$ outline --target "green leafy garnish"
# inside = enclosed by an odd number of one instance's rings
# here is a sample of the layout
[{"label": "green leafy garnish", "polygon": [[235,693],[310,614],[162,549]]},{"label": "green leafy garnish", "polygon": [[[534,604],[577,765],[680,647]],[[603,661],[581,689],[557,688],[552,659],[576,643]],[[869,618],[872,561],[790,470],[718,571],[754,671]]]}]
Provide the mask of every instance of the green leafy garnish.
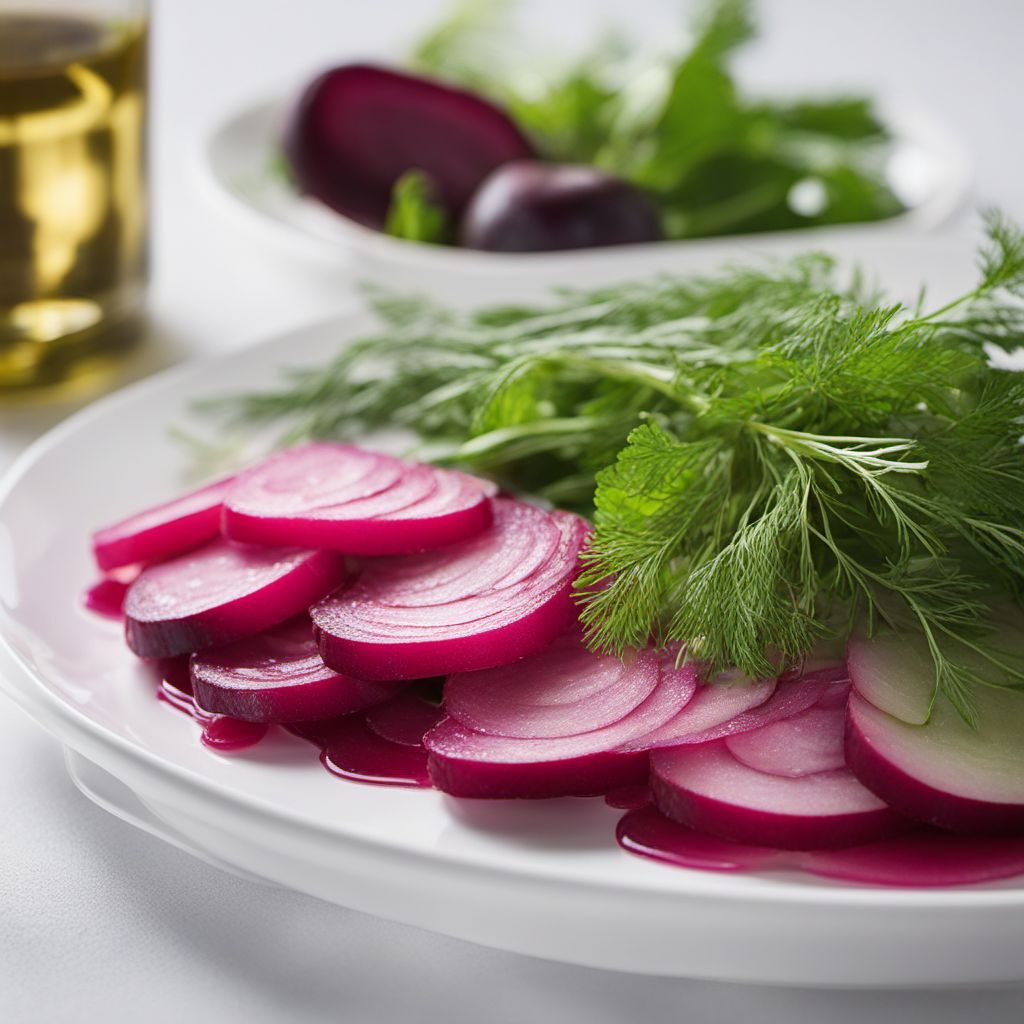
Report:
[{"label": "green leafy garnish", "polygon": [[612,652],[647,643],[681,643],[690,655],[758,677],[800,659],[821,637],[843,638],[857,621],[924,633],[934,659],[936,689],[969,721],[973,713],[972,689],[986,679],[956,653],[968,649],[1003,664],[986,635],[986,609],[993,594],[1024,595],[1024,375],[992,365],[990,351],[1024,345],[1024,233],[992,214],[976,288],[939,308],[909,307],[866,293],[858,280],[844,284],[829,257],[813,253],[785,263],[566,294],[553,305],[454,312],[414,300],[376,296],[383,330],[346,348],[329,366],[295,371],[282,390],[236,398],[219,407],[241,422],[287,422],[289,437],[359,437],[377,427],[405,426],[419,436],[429,456],[493,476],[505,485],[593,515],[596,527],[577,589],[591,644]]},{"label": "green leafy garnish", "polygon": [[445,241],[449,228],[445,211],[435,198],[434,189],[428,177],[420,171],[410,171],[400,177],[393,187],[391,201],[385,224],[385,233],[392,236],[418,242],[437,243]]},{"label": "green leafy garnish", "polygon": [[510,26],[509,3],[465,0],[415,48],[409,62],[413,70],[441,77],[500,103],[531,138],[543,160],[592,164],[625,178],[648,192],[660,212],[667,238],[685,238],[880,219],[897,213],[902,207],[885,182],[882,168],[890,139],[868,100],[855,96],[793,101],[753,99],[744,95],[729,69],[736,51],[755,37],[750,0],[708,0],[672,56],[638,55],[621,37],[611,34],[574,62],[546,62],[536,54],[526,66],[522,60],[523,45]]}]

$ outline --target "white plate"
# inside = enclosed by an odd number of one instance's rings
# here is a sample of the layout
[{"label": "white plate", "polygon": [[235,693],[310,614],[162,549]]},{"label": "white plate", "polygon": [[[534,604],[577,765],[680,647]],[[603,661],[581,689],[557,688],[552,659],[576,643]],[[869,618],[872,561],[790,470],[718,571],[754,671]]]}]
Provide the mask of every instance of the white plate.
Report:
[{"label": "white plate", "polygon": [[[251,104],[225,119],[208,139],[200,156],[202,178],[215,205],[274,242],[306,255],[336,261],[348,260],[361,279],[446,294],[463,290],[468,280],[492,283],[508,279],[536,284],[609,264],[622,270],[665,264],[703,241],[669,242],[552,254],[499,254],[412,243],[368,229],[313,200],[300,197],[271,167],[282,118],[283,102],[277,99]],[[889,184],[908,207],[905,213],[882,222],[775,233],[776,237],[796,236],[802,246],[822,245],[835,232],[898,234],[937,228],[963,206],[971,181],[971,165],[963,147],[927,114],[896,108],[885,113],[896,139],[885,169]]]},{"label": "white plate", "polygon": [[[450,800],[436,792],[377,788],[339,781],[322,770],[311,747],[282,732],[242,756],[219,756],[200,746],[194,725],[159,701],[124,647],[118,625],[92,617],[79,607],[79,594],[92,576],[87,540],[90,529],[135,507],[174,493],[183,483],[186,455],[168,438],[167,427],[188,420],[189,399],[273,381],[281,365],[322,359],[368,323],[364,314],[356,313],[228,356],[179,368],[117,394],[74,417],[37,443],[14,467],[0,491],[0,675],[13,698],[72,750],[72,770],[82,788],[114,813],[214,863],[357,909],[500,948],[590,966],[670,975],[809,985],[914,985],[1024,979],[1024,888],[1017,882],[935,892],[833,884],[797,874],[718,874],[674,869],[624,854],[613,843],[616,813],[595,799],[515,804]],[[922,242],[886,245],[870,261],[909,297],[923,275],[943,277],[941,292],[971,279],[969,246],[947,251]]]}]

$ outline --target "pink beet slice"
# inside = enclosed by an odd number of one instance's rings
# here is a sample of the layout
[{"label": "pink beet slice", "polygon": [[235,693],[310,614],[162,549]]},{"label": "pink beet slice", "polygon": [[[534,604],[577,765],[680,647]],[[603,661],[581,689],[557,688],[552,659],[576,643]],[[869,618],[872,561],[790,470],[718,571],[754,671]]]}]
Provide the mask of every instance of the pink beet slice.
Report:
[{"label": "pink beet slice", "polygon": [[226,477],[168,502],[145,510],[94,533],[92,540],[95,559],[101,570],[108,571],[127,565],[164,560],[199,546],[218,535],[223,498],[233,479]]},{"label": "pink beet slice", "polygon": [[252,636],[293,616],[338,586],[344,578],[344,558],[334,552],[258,548],[219,539],[189,554],[148,567],[131,586],[125,599],[126,637],[129,647],[142,658],[166,658]]},{"label": "pink beet slice", "polygon": [[404,554],[448,545],[486,530],[493,516],[489,499],[497,492],[492,483],[457,472],[412,463],[350,445],[327,443],[312,443],[278,453],[239,476],[226,496],[222,524],[226,535],[241,542],[277,546],[330,548],[354,555]]},{"label": "pink beet slice", "polygon": [[430,177],[442,206],[454,217],[459,214],[480,182],[495,168],[510,160],[532,156],[532,148],[514,123],[497,107],[467,92],[420,77],[366,65],[352,64],[326,71],[307,86],[287,120],[283,143],[297,188],[344,215],[377,230],[384,227],[394,184],[403,174],[417,169]]},{"label": "pink beet slice", "polygon": [[628,749],[651,749],[706,742],[751,731],[796,714],[818,703],[833,682],[846,679],[845,666],[832,665],[801,673],[788,673],[777,680],[760,680],[724,685],[715,681],[699,686],[693,700],[672,719],[650,736],[641,737]]},{"label": "pink beet slice", "polygon": [[727,737],[724,742],[729,752],[741,763],[760,772],[791,778],[797,778],[845,768],[844,743],[844,713],[837,714],[835,708],[817,706],[810,708],[790,717],[766,725],[758,729]]},{"label": "pink beet slice", "polygon": [[695,830],[731,840],[786,849],[807,849],[849,846],[889,835],[901,826],[903,819],[863,786],[846,768],[793,777],[764,773],[744,765],[731,754],[723,739],[711,743],[658,750],[651,755],[651,786],[654,803],[663,814]]},{"label": "pink beet slice", "polygon": [[[967,725],[944,697],[932,702],[935,669],[922,637],[891,635],[851,641],[848,662],[855,691],[848,708],[845,755],[851,768],[867,787],[910,817],[964,833],[1007,834],[1024,833],[1024,692],[1006,687],[1014,682],[1008,675],[966,648],[953,654],[991,684],[972,687],[976,716],[975,727]],[[1019,611],[1002,608],[992,612],[1000,631],[991,638],[1006,663],[1019,663],[1024,647],[1024,624]]]},{"label": "pink beet slice", "polygon": [[624,659],[588,651],[578,631],[570,630],[527,661],[487,670],[451,675],[444,686],[444,706],[449,715],[463,726],[477,732],[517,738],[545,738],[575,735],[608,726],[624,718],[651,694],[659,680],[659,659],[653,651],[629,651]]},{"label": "pink beet slice", "polygon": [[369,679],[416,679],[498,666],[516,661],[546,646],[565,626],[574,613],[571,590],[588,525],[581,518],[562,512],[551,513],[511,499],[494,499],[494,525],[487,532],[447,548],[406,557],[367,561],[354,585],[316,604],[311,611],[323,660],[337,671]]},{"label": "pink beet slice", "polygon": [[326,719],[364,709],[392,697],[407,684],[370,682],[339,674],[326,667],[320,658],[308,615],[304,614],[261,633],[227,646],[194,654],[191,661],[191,678],[194,692],[200,706],[209,711],[252,722],[282,723]]},{"label": "pink beet slice", "polygon": [[[454,796],[492,798],[529,798],[600,794],[615,788],[644,782],[647,772],[647,756],[644,752],[622,753],[619,748],[637,736],[646,734],[668,719],[692,697],[696,684],[696,668],[691,664],[675,668],[673,657],[662,652],[658,682],[651,694],[619,720],[603,727],[561,737],[519,738],[474,732],[450,718],[441,723],[424,737],[431,777],[438,788]],[[543,663],[544,651],[520,665],[525,679],[531,670],[531,663]],[[581,725],[591,724],[583,717]]]}]

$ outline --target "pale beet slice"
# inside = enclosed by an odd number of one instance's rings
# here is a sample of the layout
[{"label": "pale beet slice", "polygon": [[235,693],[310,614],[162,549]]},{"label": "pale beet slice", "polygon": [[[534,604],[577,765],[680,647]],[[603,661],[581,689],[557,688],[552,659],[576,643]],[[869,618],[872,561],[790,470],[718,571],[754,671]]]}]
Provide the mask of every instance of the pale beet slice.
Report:
[{"label": "pale beet slice", "polygon": [[[911,634],[855,639],[849,646],[848,663],[855,692],[848,709],[845,755],[851,768],[868,787],[909,816],[928,823],[966,833],[1009,834],[1024,833],[1024,690],[1009,688],[1014,681],[1012,675],[964,647],[948,647],[948,655],[965,664],[991,684],[971,687],[976,716],[974,728],[962,719],[945,697],[934,698],[935,668],[923,637]],[[1006,666],[1021,666],[1024,655],[1024,619],[1018,609],[1003,605],[991,610],[995,632],[986,640]]]},{"label": "pale beet slice", "polygon": [[218,535],[223,498],[234,478],[224,478],[162,504],[148,508],[112,525],[96,531],[92,538],[94,557],[100,569],[106,572],[123,566],[148,563],[170,558],[197,547]]},{"label": "pale beet slice", "polygon": [[737,734],[725,739],[726,748],[739,762],[759,772],[793,778],[843,769],[845,765],[844,746],[844,714],[837,714],[835,708],[815,706],[784,719],[767,724],[758,729]]},{"label": "pale beet slice", "polygon": [[490,498],[497,492],[493,483],[461,473],[409,462],[349,445],[319,442],[282,451],[240,475],[225,497],[222,526],[226,535],[241,542],[277,546],[329,548],[354,555],[406,554],[451,544],[484,531],[492,521]]},{"label": "pale beet slice", "polygon": [[992,689],[979,694],[978,729],[971,729],[946,702],[937,703],[927,725],[908,725],[854,694],[847,709],[846,760],[863,784],[912,819],[969,834],[1010,835],[1024,832],[1024,694]]},{"label": "pale beet slice", "polygon": [[371,682],[339,674],[325,666],[320,657],[308,615],[303,614],[252,637],[193,655],[190,668],[193,690],[200,706],[209,711],[252,722],[283,723],[331,718],[364,709],[387,700],[405,687],[405,683]]},{"label": "pale beet slice", "polygon": [[126,636],[129,647],[142,658],[166,658],[252,636],[297,614],[342,583],[345,573],[343,557],[335,552],[261,548],[218,539],[193,552],[146,568],[129,589],[125,600]]},{"label": "pale beet slice", "polygon": [[740,842],[785,849],[811,849],[849,846],[883,837],[902,827],[902,818],[865,787],[846,768],[792,777],[762,772],[743,764],[731,754],[724,739],[709,743],[658,750],[651,755],[651,787],[655,805],[666,816],[697,831]]},{"label": "pale beet slice", "polygon": [[443,208],[456,218],[482,180],[494,169],[510,160],[532,156],[532,147],[509,117],[494,105],[467,92],[425,78],[368,65],[354,64],[333,68],[313,80],[302,93],[286,122],[283,145],[297,188],[349,218],[376,229],[384,228],[394,185],[401,176],[414,169],[427,175]]},{"label": "pale beet slice", "polygon": [[566,627],[574,613],[571,591],[577,568],[579,551],[587,534],[587,524],[577,516],[560,512],[549,513],[527,504],[508,499],[494,499],[494,524],[487,532],[447,548],[401,558],[366,560],[355,583],[311,608],[322,659],[337,671],[368,679],[418,679],[509,664],[543,648]]},{"label": "pale beet slice", "polygon": [[842,734],[849,683],[839,679],[819,689],[817,703],[755,729],[708,742],[655,750],[651,757],[651,790],[655,805],[665,816],[698,831],[740,842],[785,849],[835,848],[870,841],[901,827],[902,818],[858,781],[844,764]]},{"label": "pale beet slice", "polygon": [[[449,718],[424,736],[431,776],[436,787],[454,796],[486,798],[540,798],[573,795],[599,795],[616,788],[644,782],[647,775],[647,754],[641,751],[625,753],[620,749],[636,737],[651,732],[670,718],[692,698],[696,685],[696,668],[692,664],[676,667],[672,656],[661,651],[658,681],[652,692],[620,719],[601,728],[585,729],[593,722],[584,714],[579,721],[584,730],[575,735],[532,738],[512,737],[476,732]],[[524,676],[530,672],[532,663],[542,664],[545,651],[521,664]]]},{"label": "pale beet slice", "polygon": [[672,719],[651,735],[638,738],[626,749],[649,749],[707,742],[748,732],[789,717],[817,704],[834,683],[847,680],[845,664],[824,664],[802,671],[790,671],[778,679],[710,681],[699,686],[692,700]]}]

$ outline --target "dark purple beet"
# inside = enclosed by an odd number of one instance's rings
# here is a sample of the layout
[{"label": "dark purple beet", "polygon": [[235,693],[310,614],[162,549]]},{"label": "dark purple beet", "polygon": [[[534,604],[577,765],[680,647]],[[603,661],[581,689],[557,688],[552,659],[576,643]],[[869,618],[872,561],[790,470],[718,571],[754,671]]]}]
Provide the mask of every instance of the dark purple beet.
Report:
[{"label": "dark purple beet", "polygon": [[645,195],[628,182],[588,166],[547,164],[529,160],[518,160],[498,168],[480,185],[465,212],[460,230],[460,244],[467,248],[507,252],[529,252],[575,249],[658,241],[664,236],[655,209]]},{"label": "dark purple beet", "polygon": [[286,122],[283,144],[297,187],[344,215],[378,230],[384,226],[394,184],[401,175],[416,168],[429,176],[446,211],[457,217],[481,181],[502,163],[531,156],[532,148],[515,124],[498,108],[466,92],[430,80],[367,65],[352,64],[326,71],[306,87]]}]

